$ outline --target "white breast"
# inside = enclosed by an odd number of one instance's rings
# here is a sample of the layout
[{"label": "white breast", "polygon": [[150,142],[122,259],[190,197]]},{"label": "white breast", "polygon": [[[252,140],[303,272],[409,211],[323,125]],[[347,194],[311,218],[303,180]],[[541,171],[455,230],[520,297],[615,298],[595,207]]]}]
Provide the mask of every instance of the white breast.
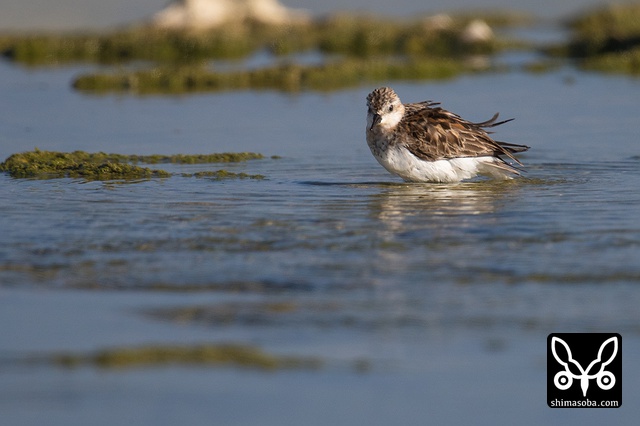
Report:
[{"label": "white breast", "polygon": [[390,146],[385,150],[377,150],[372,152],[380,164],[391,173],[397,175],[408,182],[439,182],[443,183],[456,182],[474,177],[480,174],[486,174],[501,178],[509,178],[508,174],[492,165],[498,160],[492,157],[457,158],[433,161],[424,161],[411,154],[407,149],[399,145]]}]

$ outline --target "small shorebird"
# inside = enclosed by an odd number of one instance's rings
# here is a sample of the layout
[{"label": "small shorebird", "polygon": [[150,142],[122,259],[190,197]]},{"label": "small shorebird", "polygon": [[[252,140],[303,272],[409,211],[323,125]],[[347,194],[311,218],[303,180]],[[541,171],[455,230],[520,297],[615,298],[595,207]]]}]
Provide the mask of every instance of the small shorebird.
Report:
[{"label": "small shorebird", "polygon": [[481,175],[504,179],[520,174],[518,169],[500,157],[507,157],[519,165],[523,164],[512,154],[528,150],[528,146],[512,144],[493,140],[485,129],[497,126],[513,119],[497,122],[498,112],[489,120],[477,123],[470,122],[430,101],[415,103],[403,104],[393,89],[386,87],[377,88],[367,96],[368,109],[366,135],[367,143],[377,161],[388,171],[409,182],[455,182]]}]

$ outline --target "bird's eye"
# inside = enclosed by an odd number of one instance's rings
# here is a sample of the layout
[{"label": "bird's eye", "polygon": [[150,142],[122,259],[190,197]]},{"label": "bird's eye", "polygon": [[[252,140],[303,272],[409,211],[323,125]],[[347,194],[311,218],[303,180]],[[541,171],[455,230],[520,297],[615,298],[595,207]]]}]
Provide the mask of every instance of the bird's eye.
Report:
[{"label": "bird's eye", "polygon": [[388,109],[389,112],[392,112],[394,108],[393,105],[390,105]]}]

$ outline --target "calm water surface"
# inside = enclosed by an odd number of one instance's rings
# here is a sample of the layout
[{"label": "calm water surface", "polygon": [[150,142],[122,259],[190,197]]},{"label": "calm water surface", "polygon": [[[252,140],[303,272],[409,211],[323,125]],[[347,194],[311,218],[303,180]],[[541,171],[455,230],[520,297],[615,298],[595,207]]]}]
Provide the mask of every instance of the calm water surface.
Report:
[{"label": "calm water surface", "polygon": [[[640,160],[640,81],[581,73],[569,68],[542,75],[514,74],[470,76],[446,82],[392,85],[406,102],[432,99],[472,120],[484,120],[497,111],[517,120],[498,129],[498,139],[532,146],[522,158],[527,170],[525,177],[508,182],[475,182],[452,185],[406,184],[387,174],[372,158],[364,141],[365,97],[371,86],[329,94],[228,93],[178,97],[90,97],[71,92],[67,84],[78,69],[29,71],[1,63],[0,68],[0,157],[29,149],[82,150],[144,154],[255,151],[280,157],[229,165],[159,166],[177,173],[220,169],[266,175],[266,180],[214,180],[181,177],[132,183],[71,180],[16,180],[0,175],[0,387],[0,411],[10,424],[365,424],[478,423],[581,424],[588,419],[631,425],[638,417],[640,334]],[[197,342],[251,344],[271,353],[320,357],[327,363],[320,370],[260,372],[251,370],[167,366],[114,371],[85,367],[73,370],[20,363],[21,358],[64,350],[83,352],[110,347]],[[623,407],[616,410],[551,410],[546,407],[546,335],[563,331],[611,331],[623,334]]]}]

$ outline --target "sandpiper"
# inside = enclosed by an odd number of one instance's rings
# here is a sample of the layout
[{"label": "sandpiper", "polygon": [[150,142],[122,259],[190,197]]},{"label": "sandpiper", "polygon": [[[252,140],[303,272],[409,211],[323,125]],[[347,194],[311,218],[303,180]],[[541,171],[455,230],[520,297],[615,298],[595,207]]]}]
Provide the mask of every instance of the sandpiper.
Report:
[{"label": "sandpiper", "polygon": [[498,126],[513,119],[497,122],[498,112],[488,121],[473,123],[436,105],[440,104],[429,101],[415,103],[403,104],[394,90],[388,87],[377,88],[367,96],[368,109],[366,135],[367,143],[377,161],[388,171],[409,182],[456,182],[482,175],[503,179],[507,179],[521,173],[516,167],[502,158],[504,156],[521,166],[523,164],[512,154],[528,150],[528,146],[512,144],[493,140],[485,129]]}]

